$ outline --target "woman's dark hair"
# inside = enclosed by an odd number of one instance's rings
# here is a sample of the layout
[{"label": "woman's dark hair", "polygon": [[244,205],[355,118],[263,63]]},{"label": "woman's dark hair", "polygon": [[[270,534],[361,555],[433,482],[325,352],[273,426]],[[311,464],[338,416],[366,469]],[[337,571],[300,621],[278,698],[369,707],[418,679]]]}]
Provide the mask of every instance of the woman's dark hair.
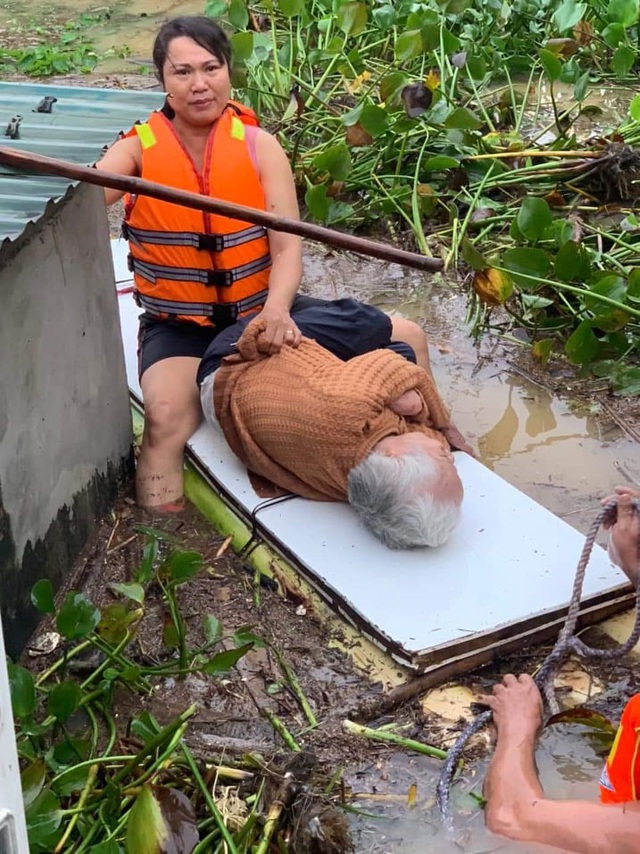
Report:
[{"label": "woman's dark hair", "polygon": [[188,37],[213,55],[222,63],[231,66],[231,46],[228,38],[222,29],[211,18],[204,16],[182,16],[170,20],[161,27],[155,39],[152,56],[158,78],[163,83],[163,70],[171,41],[178,37]]}]

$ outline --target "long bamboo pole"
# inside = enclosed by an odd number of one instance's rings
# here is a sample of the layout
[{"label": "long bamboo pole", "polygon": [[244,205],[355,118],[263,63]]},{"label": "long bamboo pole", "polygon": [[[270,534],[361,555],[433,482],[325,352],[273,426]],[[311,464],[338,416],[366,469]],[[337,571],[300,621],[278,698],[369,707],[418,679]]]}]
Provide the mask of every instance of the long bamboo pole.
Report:
[{"label": "long bamboo pole", "polygon": [[425,271],[440,271],[443,267],[443,262],[439,260],[313,224],[279,216],[275,214],[177,189],[131,176],[125,176],[0,145],[0,164],[22,170],[61,176],[76,181],[81,181],[138,195],[142,195],[208,212],[219,214],[266,227],[272,230],[287,232],[340,248]]}]

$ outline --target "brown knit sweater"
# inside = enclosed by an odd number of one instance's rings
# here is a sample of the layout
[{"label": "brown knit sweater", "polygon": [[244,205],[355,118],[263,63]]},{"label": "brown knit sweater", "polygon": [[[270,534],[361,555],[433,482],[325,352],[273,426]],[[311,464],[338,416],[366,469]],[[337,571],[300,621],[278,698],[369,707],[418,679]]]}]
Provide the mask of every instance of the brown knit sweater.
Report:
[{"label": "brown knit sweater", "polygon": [[[238,353],[225,359],[215,375],[214,390],[215,412],[230,447],[248,468],[287,491],[315,500],[347,500],[347,473],[368,455],[376,444],[386,436],[419,430],[438,438],[448,447],[447,441],[439,431],[450,425],[449,415],[429,375],[422,369],[389,350],[377,350],[344,362],[311,340],[304,338],[298,348],[283,346],[277,355],[268,356],[264,334],[265,322],[259,317],[248,326],[237,345]],[[420,414],[412,421],[398,416],[387,405],[412,388],[419,391],[425,403]]]}]

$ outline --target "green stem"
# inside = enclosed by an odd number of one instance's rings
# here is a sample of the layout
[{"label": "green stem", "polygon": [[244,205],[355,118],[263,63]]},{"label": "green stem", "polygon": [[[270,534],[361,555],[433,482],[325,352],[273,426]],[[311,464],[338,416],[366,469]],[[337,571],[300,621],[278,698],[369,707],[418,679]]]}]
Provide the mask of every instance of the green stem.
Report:
[{"label": "green stem", "polygon": [[311,728],[318,726],[318,721],[300,684],[294,671],[291,667],[285,660],[283,655],[279,650],[274,648],[281,669],[299,703],[302,710]]},{"label": "green stem", "polygon": [[43,683],[70,659],[78,655],[93,643],[91,640],[86,640],[70,651],[66,655],[64,658],[60,658],[54,662],[54,664],[42,673],[35,683],[36,687],[40,687]]},{"label": "green stem", "polygon": [[80,815],[84,810],[85,804],[93,786],[98,770],[98,765],[94,763],[91,767],[84,787],[79,798],[76,811],[69,822],[62,836],[54,850],[54,854],[59,854],[64,848],[78,820]]},{"label": "green stem", "polygon": [[413,750],[422,754],[440,759],[444,759],[448,756],[446,751],[409,739],[403,737],[391,732],[375,730],[355,723],[349,720],[343,720],[343,727],[347,732],[373,740],[382,741],[394,744],[409,750]]},{"label": "green stem", "polygon": [[301,752],[301,748],[295,740],[284,724],[274,713],[267,709],[264,708],[260,710],[271,724],[274,729],[281,737],[290,750],[294,752]]},{"label": "green stem", "polygon": [[218,828],[228,848],[228,854],[238,854],[236,846],[232,838],[221,814],[213,799],[208,787],[205,782],[189,749],[184,743],[182,747],[183,752],[194,778],[203,796],[209,810],[215,819]]}]

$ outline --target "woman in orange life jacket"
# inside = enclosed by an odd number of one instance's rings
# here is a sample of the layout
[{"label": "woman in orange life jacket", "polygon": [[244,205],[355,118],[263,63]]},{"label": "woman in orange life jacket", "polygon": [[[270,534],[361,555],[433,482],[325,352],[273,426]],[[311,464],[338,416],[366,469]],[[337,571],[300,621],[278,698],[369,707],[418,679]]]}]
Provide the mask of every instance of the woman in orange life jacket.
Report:
[{"label": "woman in orange life jacket", "polygon": [[[145,404],[145,426],[136,475],[137,501],[142,506],[168,511],[180,509],[183,496],[183,450],[202,418],[195,376],[201,358],[215,334],[242,314],[260,309],[267,322],[267,336],[275,353],[283,346],[299,346],[301,335],[290,313],[292,303],[309,299],[296,296],[302,275],[301,240],[295,235],[260,229],[238,221],[192,211],[183,207],[140,197],[128,201],[124,232],[129,237],[137,300],[142,309],[139,339],[140,380]],[[154,43],[153,58],[157,74],[168,96],[163,109],[116,143],[106,153],[96,168],[127,175],[137,176],[259,208],[290,218],[299,218],[295,187],[288,159],[275,137],[251,125],[252,111],[230,102],[230,44],[224,32],[208,17],[173,18],[160,29]],[[430,369],[426,336],[415,323],[393,317],[393,340],[407,342],[414,350],[418,363]],[[123,193],[106,189],[107,205],[117,201]]]}]

